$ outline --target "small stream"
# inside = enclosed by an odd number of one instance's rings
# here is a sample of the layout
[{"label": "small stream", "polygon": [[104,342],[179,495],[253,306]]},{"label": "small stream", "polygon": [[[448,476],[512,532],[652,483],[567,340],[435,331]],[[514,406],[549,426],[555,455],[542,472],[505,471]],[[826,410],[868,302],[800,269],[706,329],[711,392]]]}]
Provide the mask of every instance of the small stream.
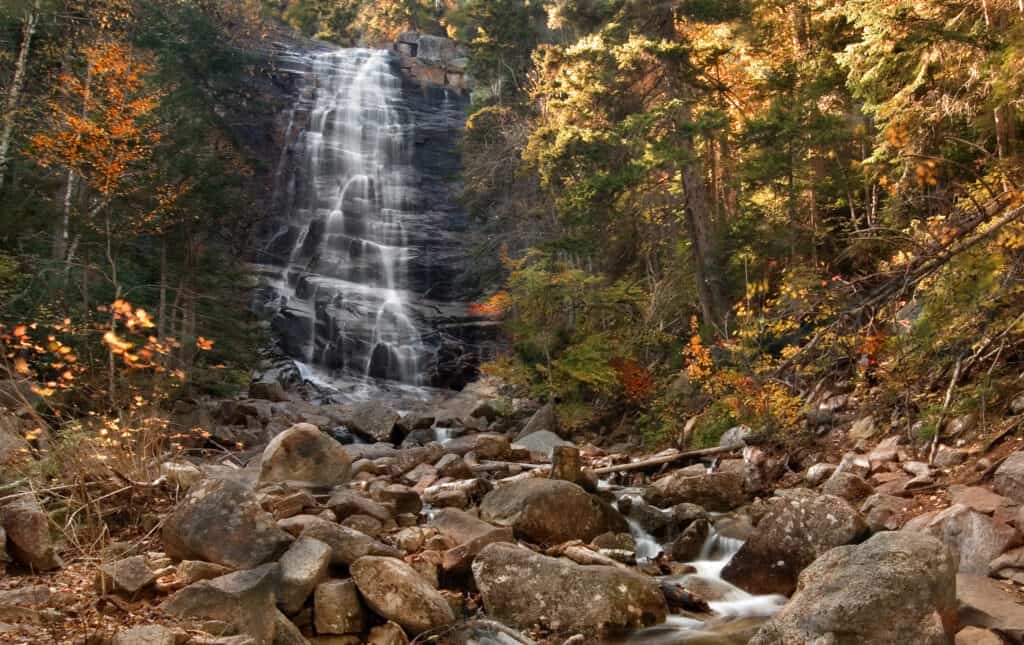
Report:
[{"label": "small stream", "polygon": [[[622,638],[606,641],[607,645],[671,645],[681,643],[692,645],[739,645],[747,642],[756,628],[780,610],[787,600],[783,595],[752,595],[721,578],[722,571],[743,544],[742,540],[724,536],[713,530],[707,539],[697,560],[687,563],[695,571],[682,575],[660,577],[663,581],[678,584],[706,599],[712,611],[713,615],[690,614],[672,615],[662,624],[638,631]],[[636,544],[636,554],[638,562],[655,559],[664,547],[634,519],[626,517]],[[637,492],[627,489],[613,491],[617,499]]]}]

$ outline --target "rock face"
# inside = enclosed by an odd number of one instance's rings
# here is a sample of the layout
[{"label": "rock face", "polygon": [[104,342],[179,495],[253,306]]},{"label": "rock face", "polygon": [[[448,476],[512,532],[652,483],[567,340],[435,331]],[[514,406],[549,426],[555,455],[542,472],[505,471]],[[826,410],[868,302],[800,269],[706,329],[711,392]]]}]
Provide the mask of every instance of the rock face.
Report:
[{"label": "rock face", "polygon": [[665,507],[683,503],[694,503],[710,511],[728,511],[740,506],[746,499],[743,474],[736,472],[720,472],[693,476],[679,472],[658,480],[644,490],[644,498],[647,502],[656,506]]},{"label": "rock face", "polygon": [[929,536],[906,532],[882,532],[858,546],[841,546],[828,551],[801,574],[797,591],[788,604],[749,642],[753,645],[889,645],[897,643],[921,645],[947,645],[952,641],[956,618],[956,564],[943,545]]},{"label": "rock face", "polygon": [[994,476],[993,481],[995,491],[1002,495],[1011,499],[1020,504],[1024,504],[1024,449],[1011,454],[997,470]]},{"label": "rock face", "polygon": [[254,638],[259,643],[272,643],[276,629],[275,590],[279,582],[280,566],[274,563],[252,569],[240,571],[211,580],[198,582],[179,591],[163,603],[162,608],[169,615],[186,618],[202,618],[223,621],[238,631]]},{"label": "rock face", "polygon": [[483,549],[472,565],[473,575],[488,615],[499,621],[521,629],[526,629],[538,624],[558,631],[614,632],[662,622],[666,615],[666,603],[658,583],[653,579],[622,568],[606,566],[582,566],[563,560],[540,555],[519,546],[504,544],[492,544]]},{"label": "rock face", "polygon": [[444,597],[410,566],[399,559],[369,556],[360,559],[352,565],[351,572],[354,582],[368,605],[379,615],[400,625],[411,634],[418,634],[429,629],[455,623],[455,616]]},{"label": "rock face", "polygon": [[925,514],[915,518],[906,524],[905,530],[925,532],[940,540],[949,548],[959,565],[959,572],[978,575],[987,575],[989,571],[989,563],[1019,541],[1019,533],[1008,525],[970,509],[963,504],[956,504],[944,510]]},{"label": "rock face", "polygon": [[774,593],[788,595],[794,591],[800,572],[828,550],[838,546],[854,543],[866,535],[867,526],[857,511],[841,498],[794,488],[786,496],[773,498],[767,502],[767,509],[756,525],[753,533],[722,571],[722,578],[750,592],[764,594]]},{"label": "rock face", "polygon": [[552,545],[575,539],[589,541],[600,534],[608,532],[620,532],[628,530],[628,524],[609,504],[587,493],[581,487],[565,481],[534,478],[520,481],[499,487],[485,496],[480,508],[480,518],[492,524],[511,527],[517,537],[539,544]]},{"label": "rock face", "polygon": [[338,442],[320,431],[316,426],[306,423],[301,423],[293,426],[276,437],[267,445],[263,453],[259,480],[261,484],[292,481],[306,483],[316,486],[330,487],[347,482],[350,476],[351,458]]},{"label": "rock face", "polygon": [[281,554],[293,538],[276,526],[271,515],[263,510],[256,500],[242,484],[227,480],[205,480],[193,488],[187,497],[165,520],[162,535],[165,550],[171,557],[181,560],[203,560],[238,569],[253,568]]},{"label": "rock face", "polygon": [[33,495],[22,495],[0,508],[0,525],[6,533],[11,554],[20,561],[36,570],[49,570],[63,566],[50,534],[49,519]]}]

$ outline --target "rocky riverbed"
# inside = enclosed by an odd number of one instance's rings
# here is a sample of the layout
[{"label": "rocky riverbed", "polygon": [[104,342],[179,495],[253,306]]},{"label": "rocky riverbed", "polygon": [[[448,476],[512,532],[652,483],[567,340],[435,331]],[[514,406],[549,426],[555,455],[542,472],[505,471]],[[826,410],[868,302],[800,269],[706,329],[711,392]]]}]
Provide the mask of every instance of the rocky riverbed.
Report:
[{"label": "rocky riverbed", "polygon": [[[106,547],[99,561],[70,567],[91,577],[95,600],[123,610],[117,634],[87,636],[87,643],[232,645],[255,644],[547,643],[760,644],[1020,643],[1024,637],[1024,612],[1018,586],[1024,582],[1024,449],[1011,437],[989,456],[946,447],[942,465],[927,465],[896,437],[859,442],[858,449],[798,468],[789,456],[756,442],[743,428],[726,434],[721,447],[690,456],[670,451],[636,460],[611,446],[577,445],[561,434],[550,408],[505,396],[486,380],[444,399],[429,402],[311,405],[270,384],[255,384],[246,398],[179,405],[170,422],[235,450],[212,457],[166,461],[152,486],[177,500],[140,539]],[[53,540],[38,495],[24,491],[5,497],[0,513],[11,570],[0,591],[0,634],[17,642],[58,641],[53,626],[76,620],[66,595],[32,571],[62,571],[61,545]]]}]

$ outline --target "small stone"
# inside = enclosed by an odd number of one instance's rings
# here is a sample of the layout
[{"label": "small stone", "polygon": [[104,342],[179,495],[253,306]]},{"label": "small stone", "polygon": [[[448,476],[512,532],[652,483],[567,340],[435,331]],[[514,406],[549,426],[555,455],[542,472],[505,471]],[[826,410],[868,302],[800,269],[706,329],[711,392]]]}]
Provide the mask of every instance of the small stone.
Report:
[{"label": "small stone", "polygon": [[175,645],[177,641],[174,631],[159,625],[145,625],[131,628],[120,632],[113,638],[112,645]]}]

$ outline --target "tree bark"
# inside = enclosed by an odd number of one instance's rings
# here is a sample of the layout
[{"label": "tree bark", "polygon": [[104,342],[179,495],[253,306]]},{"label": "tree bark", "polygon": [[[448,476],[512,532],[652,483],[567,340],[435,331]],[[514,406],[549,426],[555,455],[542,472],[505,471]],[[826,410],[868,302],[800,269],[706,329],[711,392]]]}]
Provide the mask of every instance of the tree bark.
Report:
[{"label": "tree bark", "polygon": [[39,19],[41,0],[34,0],[31,8],[26,15],[23,30],[22,41],[15,67],[13,78],[4,102],[3,121],[0,131],[0,193],[4,187],[10,144],[13,133],[16,109],[18,104],[25,77],[31,45]]}]

